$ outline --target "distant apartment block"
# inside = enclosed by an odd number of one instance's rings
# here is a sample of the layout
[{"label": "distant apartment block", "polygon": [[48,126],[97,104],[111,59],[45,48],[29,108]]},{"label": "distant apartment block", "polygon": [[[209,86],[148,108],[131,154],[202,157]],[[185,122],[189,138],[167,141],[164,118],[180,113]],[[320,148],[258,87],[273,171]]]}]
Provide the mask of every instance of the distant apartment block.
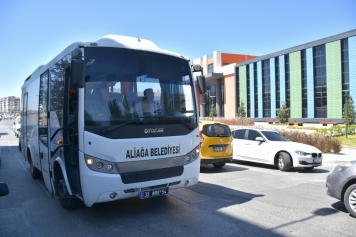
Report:
[{"label": "distant apartment block", "polygon": [[0,112],[1,114],[6,113],[18,113],[20,110],[20,97],[13,96],[9,96],[0,99]]}]

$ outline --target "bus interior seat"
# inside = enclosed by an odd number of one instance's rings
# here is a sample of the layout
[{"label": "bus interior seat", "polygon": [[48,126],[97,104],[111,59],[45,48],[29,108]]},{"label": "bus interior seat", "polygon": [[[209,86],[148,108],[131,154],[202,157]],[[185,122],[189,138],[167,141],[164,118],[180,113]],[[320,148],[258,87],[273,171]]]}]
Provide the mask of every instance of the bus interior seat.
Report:
[{"label": "bus interior seat", "polygon": [[135,105],[137,97],[135,93],[131,92],[126,92],[122,100],[123,102],[123,104],[127,104],[128,108],[129,109],[130,109]]}]

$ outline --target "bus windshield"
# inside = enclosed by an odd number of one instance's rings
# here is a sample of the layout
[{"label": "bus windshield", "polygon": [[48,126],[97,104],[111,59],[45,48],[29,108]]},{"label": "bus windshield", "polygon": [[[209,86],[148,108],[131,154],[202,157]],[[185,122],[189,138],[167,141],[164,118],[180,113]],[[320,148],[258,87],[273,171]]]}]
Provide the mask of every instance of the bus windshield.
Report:
[{"label": "bus windshield", "polygon": [[194,86],[191,74],[189,63],[186,59],[144,51],[117,48],[101,47],[90,47],[84,49],[84,55],[89,61],[86,68],[85,105],[85,126],[101,126],[109,129],[113,126],[122,126],[133,123],[140,124],[154,123],[155,124],[188,124],[197,123],[197,115],[195,105]]}]

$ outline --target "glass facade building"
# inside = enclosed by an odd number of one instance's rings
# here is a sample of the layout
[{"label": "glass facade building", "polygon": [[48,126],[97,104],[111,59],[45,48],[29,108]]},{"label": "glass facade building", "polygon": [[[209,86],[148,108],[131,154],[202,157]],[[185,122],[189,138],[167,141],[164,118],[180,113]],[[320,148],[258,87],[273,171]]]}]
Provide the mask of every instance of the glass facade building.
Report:
[{"label": "glass facade building", "polygon": [[263,56],[236,64],[235,68],[236,102],[237,108],[243,100],[248,117],[260,121],[266,121],[271,118],[276,118],[277,114],[276,111],[285,103],[290,109],[290,118],[306,122],[314,122],[325,118],[337,121],[342,121],[342,114],[346,99],[346,95],[351,96],[356,102],[356,30],[347,32],[322,39]]}]

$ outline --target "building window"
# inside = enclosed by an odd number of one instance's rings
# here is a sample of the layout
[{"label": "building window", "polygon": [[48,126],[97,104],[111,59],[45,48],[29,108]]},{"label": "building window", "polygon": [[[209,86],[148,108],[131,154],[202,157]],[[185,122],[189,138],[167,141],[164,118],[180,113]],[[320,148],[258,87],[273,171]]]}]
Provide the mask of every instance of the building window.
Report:
[{"label": "building window", "polygon": [[254,63],[254,76],[253,74],[254,82],[254,90],[255,94],[254,92],[255,108],[255,118],[259,117],[258,116],[258,80],[257,67],[257,63]]},{"label": "building window", "polygon": [[313,48],[313,52],[314,72],[314,92],[315,118],[326,118],[327,116],[327,98],[326,75],[326,62],[325,45],[320,45],[322,46],[317,46]]},{"label": "building window", "polygon": [[262,91],[263,97],[262,95],[263,101],[263,117],[266,118],[270,118],[271,116],[271,93],[270,87],[271,89],[270,82],[270,60],[268,59],[263,61],[262,62]]},{"label": "building window", "polygon": [[290,71],[289,58],[289,54],[285,54],[287,55],[284,55],[285,59],[285,82],[286,100],[286,104],[290,109]]},{"label": "building window", "polygon": [[275,90],[276,96],[275,94],[276,100],[276,109],[279,109],[280,107],[280,82],[279,65],[279,57],[275,57],[275,88],[276,92]]},{"label": "building window", "polygon": [[250,80],[249,65],[246,65],[246,69],[247,81],[247,105],[246,103],[247,109],[247,114],[246,112],[247,117],[251,117],[250,107],[251,109],[250,102],[251,104],[250,97]]},{"label": "building window", "polygon": [[208,73],[213,73],[214,71],[214,64],[212,63],[213,64],[208,64]]},{"label": "building window", "polygon": [[302,86],[302,118],[306,118],[308,117],[307,100],[307,73],[306,50],[302,50],[301,53],[301,60]]},{"label": "building window", "polygon": [[[349,82],[349,58],[348,43],[348,39],[345,39],[341,40],[341,50],[342,74],[342,89],[343,91],[342,102],[343,110],[346,102],[346,92],[345,90],[350,90]],[[348,95],[350,95],[350,91],[348,93]]]}]

